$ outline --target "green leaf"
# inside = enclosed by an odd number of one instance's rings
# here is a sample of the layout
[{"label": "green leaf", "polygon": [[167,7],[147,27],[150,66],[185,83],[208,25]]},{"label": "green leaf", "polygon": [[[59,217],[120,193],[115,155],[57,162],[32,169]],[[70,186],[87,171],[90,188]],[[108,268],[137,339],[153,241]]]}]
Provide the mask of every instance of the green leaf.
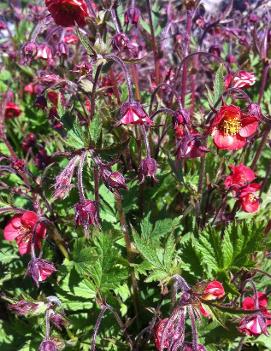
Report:
[{"label": "green leaf", "polygon": [[94,116],[94,117],[90,124],[89,129],[90,136],[92,141],[96,144],[100,136],[102,129],[102,125],[100,117],[97,113]]},{"label": "green leaf", "polygon": [[215,76],[214,87],[214,93],[213,100],[215,104],[219,98],[222,94],[224,90],[224,77],[223,73],[224,69],[224,65],[222,64],[221,64],[218,69]]}]

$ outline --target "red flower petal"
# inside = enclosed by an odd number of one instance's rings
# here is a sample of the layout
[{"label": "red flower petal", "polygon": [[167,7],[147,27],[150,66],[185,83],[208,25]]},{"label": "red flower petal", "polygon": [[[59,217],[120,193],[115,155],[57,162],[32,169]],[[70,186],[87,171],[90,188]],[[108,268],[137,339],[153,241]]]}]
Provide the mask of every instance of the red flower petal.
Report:
[{"label": "red flower petal", "polygon": [[[19,234],[18,229],[18,224],[20,223],[21,226],[20,216],[16,216],[8,223],[4,229],[4,236],[5,240],[6,240],[10,241],[15,239]],[[15,222],[16,226],[15,228],[14,224]]]},{"label": "red flower petal", "polygon": [[239,132],[239,135],[242,137],[248,137],[254,134],[257,130],[259,122],[258,121],[255,117],[247,117],[242,119],[242,127]]},{"label": "red flower petal", "polygon": [[224,150],[236,150],[240,149],[245,146],[246,142],[246,139],[243,138],[237,134],[235,135],[225,135],[217,129],[216,130],[213,134],[214,142],[217,147],[218,148]]}]

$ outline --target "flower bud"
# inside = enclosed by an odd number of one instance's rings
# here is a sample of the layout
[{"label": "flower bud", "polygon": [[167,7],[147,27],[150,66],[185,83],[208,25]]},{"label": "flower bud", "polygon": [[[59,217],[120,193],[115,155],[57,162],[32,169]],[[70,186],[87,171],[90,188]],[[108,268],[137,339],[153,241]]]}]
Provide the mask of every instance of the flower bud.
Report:
[{"label": "flower bud", "polygon": [[7,119],[11,119],[19,116],[21,113],[22,112],[19,106],[13,102],[8,102],[5,107],[5,118]]},{"label": "flower bud", "polygon": [[262,113],[260,105],[259,105],[255,103],[251,103],[248,107],[248,114],[256,117],[259,119],[261,119],[262,115]]},{"label": "flower bud", "polygon": [[111,191],[123,189],[127,190],[127,186],[126,185],[124,176],[119,172],[116,171],[116,172],[109,173],[111,174],[105,179],[104,178],[105,184]]},{"label": "flower bud", "polygon": [[22,49],[23,53],[23,55],[27,58],[32,58],[36,56],[37,52],[37,45],[33,42],[29,41],[31,42],[29,42],[24,45]]},{"label": "flower bud", "polygon": [[223,285],[218,281],[213,281],[209,283],[208,283],[204,290],[202,297],[202,299],[207,300],[214,300],[222,298],[225,294],[225,291]]},{"label": "flower bud", "polygon": [[38,304],[32,303],[33,302],[28,302],[24,300],[21,300],[16,303],[10,304],[8,306],[9,310],[10,310],[18,315],[23,316],[24,316],[33,312],[38,308]]},{"label": "flower bud", "polygon": [[75,220],[77,225],[81,225],[85,228],[87,228],[91,225],[97,226],[99,225],[98,212],[98,208],[97,203],[96,201],[88,200],[84,200],[86,201],[76,204],[75,209]]},{"label": "flower bud", "polygon": [[52,312],[49,318],[51,324],[53,324],[57,329],[62,330],[62,329],[65,325],[67,322],[63,315],[56,313],[52,310]]},{"label": "flower bud", "polygon": [[57,346],[55,342],[49,339],[43,341],[42,342],[39,347],[39,351],[57,351]]},{"label": "flower bud", "polygon": [[68,48],[66,43],[62,42],[60,42],[57,47],[57,53],[60,57],[61,56],[67,57],[68,55]]},{"label": "flower bud", "polygon": [[42,95],[41,95],[37,96],[37,97],[35,101],[35,106],[41,109],[45,109],[47,106],[47,102],[46,98]]},{"label": "flower bud", "polygon": [[125,11],[124,18],[125,24],[128,25],[130,23],[136,26],[138,25],[139,19],[141,15],[141,11],[136,7],[130,7]]},{"label": "flower bud", "polygon": [[35,282],[37,286],[39,286],[39,282],[45,281],[52,273],[56,272],[56,270],[55,266],[51,263],[43,259],[37,258],[35,258],[30,261],[28,265],[27,274],[32,277]]},{"label": "flower bud", "polygon": [[127,48],[129,42],[129,38],[123,33],[117,33],[117,34],[113,36],[112,40],[112,44],[113,48],[120,51],[126,48]]},{"label": "flower bud", "polygon": [[13,158],[11,162],[11,165],[15,170],[20,171],[24,171],[25,169],[25,161],[20,159],[14,158]]},{"label": "flower bud", "polygon": [[23,150],[27,152],[28,150],[34,146],[35,146],[36,142],[37,138],[36,140],[36,135],[34,133],[30,133],[23,139],[22,144],[22,146]]},{"label": "flower bud", "polygon": [[157,168],[157,164],[156,160],[150,157],[147,157],[141,161],[139,168],[139,177],[142,183],[143,181],[144,183],[145,177],[149,177],[153,178],[154,181],[157,181],[156,176]]}]

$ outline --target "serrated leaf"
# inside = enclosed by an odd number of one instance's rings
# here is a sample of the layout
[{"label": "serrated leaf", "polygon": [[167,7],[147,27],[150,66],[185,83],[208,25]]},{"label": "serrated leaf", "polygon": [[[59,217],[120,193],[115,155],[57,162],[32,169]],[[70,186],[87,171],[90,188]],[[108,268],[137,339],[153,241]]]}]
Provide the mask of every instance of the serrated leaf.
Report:
[{"label": "serrated leaf", "polygon": [[222,244],[223,262],[224,269],[225,269],[231,266],[233,261],[233,246],[231,241],[230,236],[228,231],[226,231],[223,238]]},{"label": "serrated leaf", "polygon": [[102,125],[100,116],[96,113],[94,116],[94,117],[90,124],[89,129],[90,136],[92,141],[96,144],[100,136],[102,129]]}]

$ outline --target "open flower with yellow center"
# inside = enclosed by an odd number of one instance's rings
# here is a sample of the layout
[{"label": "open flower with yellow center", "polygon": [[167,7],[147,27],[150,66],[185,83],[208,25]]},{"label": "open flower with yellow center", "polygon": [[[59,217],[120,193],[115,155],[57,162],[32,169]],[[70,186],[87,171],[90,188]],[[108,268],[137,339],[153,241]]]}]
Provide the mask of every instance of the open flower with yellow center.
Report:
[{"label": "open flower with yellow center", "polygon": [[211,133],[215,144],[219,149],[228,150],[236,150],[240,149],[245,146],[248,137],[252,136],[256,131],[258,127],[259,122],[257,117],[253,116],[246,115],[242,113],[239,107],[232,105],[223,105],[220,109],[216,115],[212,123],[211,128]]},{"label": "open flower with yellow center", "polygon": [[254,194],[259,191],[261,187],[261,185],[257,183],[252,183],[247,186],[243,188],[238,196],[239,198],[242,210],[246,212],[251,213],[257,212],[260,206],[260,201],[258,197],[258,196]]}]

